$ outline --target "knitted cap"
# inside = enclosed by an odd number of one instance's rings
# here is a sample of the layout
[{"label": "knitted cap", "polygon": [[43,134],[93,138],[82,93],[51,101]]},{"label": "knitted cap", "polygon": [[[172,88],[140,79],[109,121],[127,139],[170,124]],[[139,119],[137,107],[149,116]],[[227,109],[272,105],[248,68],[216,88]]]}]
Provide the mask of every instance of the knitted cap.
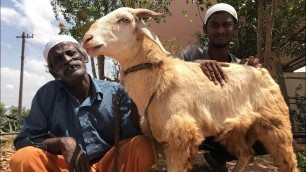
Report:
[{"label": "knitted cap", "polygon": [[209,17],[214,13],[220,11],[224,11],[229,13],[230,14],[238,21],[237,13],[235,9],[230,5],[225,3],[218,3],[214,5],[209,8],[206,12],[204,20],[204,24],[206,24]]},{"label": "knitted cap", "polygon": [[56,45],[63,42],[69,42],[78,43],[73,37],[66,35],[59,35],[54,37],[53,37],[47,42],[43,51],[44,59],[45,57],[46,62],[48,62],[48,55],[51,48],[52,48]]}]

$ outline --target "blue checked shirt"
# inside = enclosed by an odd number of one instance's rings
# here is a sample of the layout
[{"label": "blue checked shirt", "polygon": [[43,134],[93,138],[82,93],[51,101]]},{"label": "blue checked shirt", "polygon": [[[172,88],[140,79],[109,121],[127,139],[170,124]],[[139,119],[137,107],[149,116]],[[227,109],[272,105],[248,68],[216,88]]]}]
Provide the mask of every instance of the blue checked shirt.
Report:
[{"label": "blue checked shirt", "polygon": [[77,100],[70,92],[66,84],[60,80],[51,81],[40,88],[34,97],[29,115],[25,118],[23,127],[14,141],[15,149],[19,149],[26,146],[30,146],[34,144],[32,140],[39,138],[47,138],[68,136],[73,137],[86,153],[89,156],[90,160],[96,160],[102,157],[114,145],[115,133],[114,120],[115,108],[113,105],[113,96],[119,91],[119,98],[121,103],[120,107],[121,123],[120,134],[121,132],[121,139],[129,138],[139,134],[141,134],[141,132],[135,128],[130,118],[131,110],[131,102],[124,90],[119,84],[112,82],[97,80],[91,77],[92,94],[81,105]]}]

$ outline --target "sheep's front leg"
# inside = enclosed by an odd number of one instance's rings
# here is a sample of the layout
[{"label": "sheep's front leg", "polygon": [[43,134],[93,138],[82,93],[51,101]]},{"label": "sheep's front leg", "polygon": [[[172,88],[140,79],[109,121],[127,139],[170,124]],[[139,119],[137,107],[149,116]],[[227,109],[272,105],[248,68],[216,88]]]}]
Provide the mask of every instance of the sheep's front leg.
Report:
[{"label": "sheep's front leg", "polygon": [[204,140],[203,135],[200,131],[196,122],[191,116],[187,115],[173,115],[167,122],[165,128],[165,132],[163,135],[167,143],[163,147],[166,159],[167,167],[167,172],[184,172],[192,166],[192,160],[194,155],[198,150],[198,145]]},{"label": "sheep's front leg", "polygon": [[[243,172],[251,160],[253,160],[254,152],[252,148],[253,147],[248,146],[248,144],[246,143],[243,135],[238,134],[240,132],[238,131],[232,131],[237,134],[237,135],[236,139],[235,137],[231,137],[235,140],[229,140],[228,143],[227,148],[234,148],[235,151],[233,152],[236,152],[237,159],[238,159],[236,164],[232,172]],[[237,143],[239,143],[239,146],[237,146]]]},{"label": "sheep's front leg", "polygon": [[232,172],[243,172],[244,170],[247,166],[251,160],[253,156],[254,155],[250,154],[245,156],[240,156],[238,159],[236,164],[235,165],[234,170],[233,168]]}]

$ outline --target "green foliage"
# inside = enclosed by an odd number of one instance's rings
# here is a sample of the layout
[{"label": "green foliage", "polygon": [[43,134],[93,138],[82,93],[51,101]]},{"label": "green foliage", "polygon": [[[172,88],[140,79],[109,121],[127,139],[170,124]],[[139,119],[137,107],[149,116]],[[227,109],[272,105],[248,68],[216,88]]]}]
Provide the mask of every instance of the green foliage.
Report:
[{"label": "green foliage", "polygon": [[178,46],[176,43],[176,38],[169,38],[171,39],[164,40],[163,43],[164,48],[170,52],[171,52],[172,55],[176,57],[176,56],[180,56],[179,55],[183,49],[183,47]]},{"label": "green foliage", "polygon": [[181,13],[186,17],[187,17],[187,11],[184,9],[182,9]]},{"label": "green foliage", "polygon": [[306,37],[305,14],[306,0],[292,0],[290,1],[286,0],[282,0],[279,6],[278,5],[278,10],[276,15],[275,26],[273,32],[275,36],[273,40],[274,46],[276,48],[280,47],[283,54],[289,56],[294,55],[298,57],[306,57]]},{"label": "green foliage", "polygon": [[298,163],[298,167],[300,171],[306,171],[306,152],[301,152],[303,153],[298,153],[296,154]]},{"label": "green foliage", "polygon": [[12,106],[8,112],[5,111],[5,106],[2,102],[0,105],[0,133],[10,133],[17,132],[22,128],[23,124],[23,119],[29,114],[29,110],[26,110],[24,107],[22,110],[22,115],[20,116],[18,116],[18,108]]},{"label": "green foliage", "polygon": [[205,11],[203,10],[205,9],[200,7],[203,7],[203,4],[206,8],[212,6],[212,4],[211,0],[197,0],[193,1],[189,0],[186,0],[186,4],[195,3],[196,3],[198,7],[202,9],[200,10]]},{"label": "green foliage", "polygon": [[196,31],[195,36],[197,39],[198,44],[202,46],[202,47],[206,47],[208,44],[208,39],[203,32],[197,32]]},{"label": "green foliage", "polygon": [[[272,51],[276,51],[286,56],[291,56],[293,55],[302,57],[306,55],[306,51],[305,37],[306,33],[305,20],[305,0],[294,0],[290,1],[286,0],[278,0],[277,3],[277,7],[276,12],[274,16],[274,26],[272,32]],[[258,0],[251,3],[246,3],[250,1],[244,1],[246,5],[241,7],[241,10],[238,11],[238,15],[245,16],[246,20],[246,27],[250,26],[255,28],[252,30],[248,28],[249,32],[256,33],[256,28],[258,20],[257,14],[258,10]],[[266,15],[269,15],[269,5],[272,1],[267,1],[265,7]],[[256,45],[254,41],[252,41],[252,44],[247,46],[246,49],[250,49],[252,46]],[[247,34],[241,39],[247,40],[251,35]],[[264,48],[264,43],[262,40],[262,48]],[[270,22],[264,20],[262,22]],[[265,23],[262,24],[265,25]]]},{"label": "green foliage", "polygon": [[[135,8],[145,8],[150,9],[154,11],[161,12],[165,14],[170,14],[168,7],[171,1],[172,0],[51,0],[52,7],[55,14],[55,18],[60,22],[59,26],[61,30],[60,34],[66,34],[70,33],[72,36],[78,40],[81,40],[83,36],[93,22],[101,17],[114,10],[118,8],[123,6]],[[70,26],[65,26],[59,17],[61,13],[66,21]],[[160,21],[160,18],[155,21]]]},{"label": "green foliage", "polygon": [[1,103],[0,104],[0,115],[3,116],[1,115],[5,113],[5,104]]},{"label": "green foliage", "polygon": [[81,40],[83,35],[87,30],[91,23],[97,19],[101,16],[105,15],[108,11],[113,9],[117,7],[117,1],[113,0],[86,0],[88,1],[80,0],[51,0],[52,7],[55,14],[55,18],[63,24],[59,17],[61,13],[66,21],[70,26],[60,26],[61,30],[60,34],[66,34],[70,33],[72,36],[78,40]]}]

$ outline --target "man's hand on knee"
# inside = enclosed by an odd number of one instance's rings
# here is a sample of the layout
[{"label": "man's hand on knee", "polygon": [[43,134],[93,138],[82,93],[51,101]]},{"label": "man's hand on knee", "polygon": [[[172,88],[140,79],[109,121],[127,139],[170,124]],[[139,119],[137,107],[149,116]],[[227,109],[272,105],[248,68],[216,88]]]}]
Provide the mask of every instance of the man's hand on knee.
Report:
[{"label": "man's hand on knee", "polygon": [[70,137],[62,137],[59,141],[59,145],[61,149],[62,154],[68,166],[69,171],[80,172],[86,172],[91,171],[91,166],[90,168],[89,160],[86,154],[76,142],[74,138]]}]

